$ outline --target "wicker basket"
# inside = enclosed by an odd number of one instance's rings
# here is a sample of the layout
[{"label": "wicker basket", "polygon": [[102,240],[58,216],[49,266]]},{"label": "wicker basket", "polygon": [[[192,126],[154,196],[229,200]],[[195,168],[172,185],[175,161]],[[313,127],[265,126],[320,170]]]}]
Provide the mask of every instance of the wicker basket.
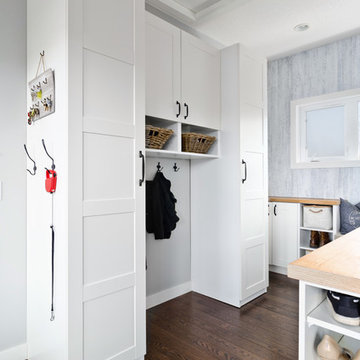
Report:
[{"label": "wicker basket", "polygon": [[211,146],[215,141],[216,137],[206,135],[197,133],[183,133],[182,136],[182,151],[186,152],[190,152],[206,154],[209,150]]},{"label": "wicker basket", "polygon": [[146,141],[146,148],[157,149],[162,149],[174,132],[174,131],[170,129],[164,128],[155,127],[151,125],[146,125],[145,133]]}]

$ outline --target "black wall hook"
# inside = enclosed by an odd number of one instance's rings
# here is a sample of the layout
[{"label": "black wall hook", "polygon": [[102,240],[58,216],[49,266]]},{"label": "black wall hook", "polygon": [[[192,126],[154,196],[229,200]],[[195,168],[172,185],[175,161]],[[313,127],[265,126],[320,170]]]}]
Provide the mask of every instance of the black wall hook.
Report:
[{"label": "black wall hook", "polygon": [[42,143],[45,151],[48,157],[52,160],[52,164],[51,166],[52,170],[55,170],[55,165],[54,160],[49,154],[45,145],[45,143],[44,139],[42,139]]},{"label": "black wall hook", "polygon": [[27,170],[33,177],[36,173],[37,167],[36,168],[36,163],[30,156],[27,149],[26,145],[24,143],[24,148],[26,153],[28,157],[33,163],[33,172],[31,172],[28,168]]},{"label": "black wall hook", "polygon": [[160,172],[163,170],[163,166],[162,168],[159,161],[157,165],[156,168],[157,166],[157,171]]},{"label": "black wall hook", "polygon": [[177,163],[174,163],[173,170],[174,168],[174,172],[178,172],[180,169],[177,165]]}]

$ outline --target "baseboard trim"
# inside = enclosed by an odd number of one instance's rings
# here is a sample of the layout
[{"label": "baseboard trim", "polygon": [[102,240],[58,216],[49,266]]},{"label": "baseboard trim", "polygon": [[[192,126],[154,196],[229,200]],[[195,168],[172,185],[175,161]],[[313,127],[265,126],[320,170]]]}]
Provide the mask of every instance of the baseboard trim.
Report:
[{"label": "baseboard trim", "polygon": [[256,293],[241,301],[240,302],[240,307],[241,307],[250,302],[254,300],[258,297],[259,297],[267,292],[267,288],[266,288],[264,289],[263,289]]},{"label": "baseboard trim", "polygon": [[149,309],[160,304],[187,293],[191,291],[192,291],[192,286],[191,282],[187,282],[177,286],[167,289],[149,296],[147,296],[146,303],[147,304],[146,308]]},{"label": "baseboard trim", "polygon": [[274,265],[270,265],[269,267],[269,271],[272,272],[274,272],[280,274],[288,276],[287,275],[287,267],[285,267]]},{"label": "baseboard trim", "polygon": [[0,360],[23,360],[27,359],[27,346],[26,344],[22,344],[15,347],[1,351],[0,352]]}]

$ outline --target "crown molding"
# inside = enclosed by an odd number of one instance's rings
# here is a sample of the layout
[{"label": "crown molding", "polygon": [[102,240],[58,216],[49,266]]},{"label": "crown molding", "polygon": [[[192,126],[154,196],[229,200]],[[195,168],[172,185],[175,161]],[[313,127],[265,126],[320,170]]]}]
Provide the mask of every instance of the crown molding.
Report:
[{"label": "crown molding", "polygon": [[146,4],[147,4],[160,11],[186,24],[192,25],[196,25],[198,21],[203,19],[207,16],[215,14],[222,11],[226,6],[237,1],[240,5],[250,0],[218,0],[208,1],[208,5],[206,7],[206,3],[197,11],[193,11],[181,5],[174,0],[146,0]]}]

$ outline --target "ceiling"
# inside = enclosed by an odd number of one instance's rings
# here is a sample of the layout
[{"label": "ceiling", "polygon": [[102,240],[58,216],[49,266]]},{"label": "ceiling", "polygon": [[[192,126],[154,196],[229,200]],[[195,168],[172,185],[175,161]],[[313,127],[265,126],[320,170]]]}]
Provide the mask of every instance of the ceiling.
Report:
[{"label": "ceiling", "polygon": [[[231,45],[238,42],[253,50],[271,59],[287,55],[305,49],[322,44],[360,32],[360,0],[146,0],[152,5],[162,11],[193,27],[200,32],[225,45]],[[304,32],[294,32],[293,27],[301,23],[306,23],[310,24],[310,29]],[[159,8],[160,3],[167,6]]]}]

